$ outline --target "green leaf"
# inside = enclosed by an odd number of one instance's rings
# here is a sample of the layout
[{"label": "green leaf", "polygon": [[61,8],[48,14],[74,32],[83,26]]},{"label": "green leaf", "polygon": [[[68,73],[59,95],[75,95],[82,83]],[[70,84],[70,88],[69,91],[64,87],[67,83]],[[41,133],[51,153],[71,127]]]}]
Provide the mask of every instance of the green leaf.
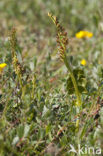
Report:
[{"label": "green leaf", "polygon": [[51,125],[49,123],[46,127],[46,136],[51,130]]},{"label": "green leaf", "polygon": [[18,128],[17,133],[20,139],[21,138],[24,136],[24,125],[20,125]]},{"label": "green leaf", "polygon": [[16,145],[19,141],[19,137],[17,136],[13,139],[12,144],[12,145]]},{"label": "green leaf", "polygon": [[[86,91],[86,79],[84,73],[84,71],[82,69],[78,68],[77,68],[73,70],[73,73],[77,83],[78,88],[80,93],[85,93]],[[67,88],[68,92],[70,95],[75,93],[75,91],[73,83],[71,78],[69,74],[69,76],[67,80]]]},{"label": "green leaf", "polygon": [[28,134],[30,129],[30,126],[26,124],[24,130],[24,136],[25,138]]}]

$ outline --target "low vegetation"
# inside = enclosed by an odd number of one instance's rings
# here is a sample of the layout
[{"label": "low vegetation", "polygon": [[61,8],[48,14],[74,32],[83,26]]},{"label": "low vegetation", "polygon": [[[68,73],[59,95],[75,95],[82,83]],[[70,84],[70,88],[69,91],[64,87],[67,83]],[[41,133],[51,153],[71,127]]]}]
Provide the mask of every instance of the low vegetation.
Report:
[{"label": "low vegetation", "polygon": [[79,1],[65,0],[53,0],[52,2],[47,0],[38,0],[22,1],[0,0],[0,6],[1,12],[0,17],[1,21],[0,30],[0,156],[55,156],[96,155],[103,155],[103,61],[103,23],[102,2],[95,0],[90,1],[88,0]]}]

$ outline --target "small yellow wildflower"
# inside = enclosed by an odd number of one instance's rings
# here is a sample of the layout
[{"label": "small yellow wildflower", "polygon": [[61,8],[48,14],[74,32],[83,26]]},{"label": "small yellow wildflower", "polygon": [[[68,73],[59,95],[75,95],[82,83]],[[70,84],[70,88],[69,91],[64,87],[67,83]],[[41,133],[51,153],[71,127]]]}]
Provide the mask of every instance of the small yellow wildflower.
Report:
[{"label": "small yellow wildflower", "polygon": [[76,38],[85,38],[86,37],[91,38],[93,35],[93,33],[86,31],[81,31],[77,33],[76,32],[76,36],[75,34]]},{"label": "small yellow wildflower", "polygon": [[81,31],[77,33],[76,34],[76,38],[83,38],[84,37],[84,33],[85,32]]},{"label": "small yellow wildflower", "polygon": [[85,32],[86,36],[86,37],[90,38],[93,37],[93,33],[89,32]]},{"label": "small yellow wildflower", "polygon": [[0,73],[3,69],[4,68],[8,65],[6,63],[2,63],[1,65],[0,63]]},{"label": "small yellow wildflower", "polygon": [[84,59],[81,60],[81,65],[85,66],[86,64],[86,60]]}]

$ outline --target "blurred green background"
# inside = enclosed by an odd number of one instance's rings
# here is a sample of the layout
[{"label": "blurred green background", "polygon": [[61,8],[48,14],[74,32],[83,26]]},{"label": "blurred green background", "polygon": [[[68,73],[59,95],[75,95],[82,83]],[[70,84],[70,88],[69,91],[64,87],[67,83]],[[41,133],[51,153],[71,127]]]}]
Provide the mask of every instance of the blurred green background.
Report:
[{"label": "blurred green background", "polygon": [[[52,23],[47,15],[48,12],[52,12],[55,16],[57,16],[68,33],[68,35],[69,39],[74,38],[75,38],[75,33],[81,30],[86,30],[91,32],[94,34],[94,38],[89,42],[90,46],[94,47],[93,49],[91,51],[95,50],[94,49],[98,50],[98,48],[96,48],[95,47],[98,43],[101,44],[102,40],[103,32],[103,1],[101,0],[28,0],[30,1],[22,0],[1,0],[0,3],[0,28],[1,46],[3,45],[2,40],[6,40],[9,35],[9,31],[10,31],[12,27],[16,27],[17,29],[18,40],[20,41],[20,45],[22,49],[22,54],[23,52],[24,56],[29,57],[34,56],[34,54],[38,55],[42,57],[41,52],[43,56],[47,54],[45,53],[52,52],[52,54],[56,47],[55,46],[55,34],[56,30],[54,25]],[[79,46],[73,39],[72,43],[70,40],[70,42],[71,49],[74,54],[78,54],[74,52],[77,51],[78,53],[86,51],[86,54],[83,54],[85,57],[88,56],[88,50],[89,52],[89,56],[91,62],[91,54],[88,47],[83,45],[80,41]],[[99,46],[99,50],[101,48],[102,50],[101,46],[100,44]],[[3,50],[2,48],[0,51]],[[81,47],[84,46],[83,48]],[[86,49],[84,48],[87,47]]]},{"label": "blurred green background", "polygon": [[[1,55],[0,53],[2,59],[8,53],[8,46],[6,42],[8,39],[9,33],[12,27],[16,27],[17,31],[17,36],[22,53],[23,59],[27,65],[31,59],[32,62],[35,56],[38,58],[38,64],[39,70],[43,68],[42,65],[43,61],[45,63],[47,58],[50,56],[52,57],[52,62],[48,61],[48,71],[49,69],[49,64],[52,64],[52,67],[57,68],[61,61],[58,60],[56,44],[56,29],[52,22],[47,15],[49,11],[50,12],[57,16],[61,23],[68,33],[69,43],[69,51],[71,51],[70,55],[74,56],[74,65],[77,65],[84,57],[87,61],[87,66],[91,67],[92,62],[93,67],[102,62],[103,48],[103,38],[102,40],[103,34],[103,1],[101,0],[27,0],[29,1],[23,0],[1,0],[0,3],[0,45],[1,45],[0,49]],[[74,34],[81,30],[85,30],[89,31],[93,33],[93,39],[84,40],[76,39]]]},{"label": "blurred green background", "polygon": [[[74,35],[74,33],[82,29],[87,29],[91,30],[96,33],[103,19],[102,14],[102,9],[103,5],[102,0],[76,0],[50,0],[31,0],[27,1],[23,0],[22,1],[18,0],[1,0],[0,3],[0,24],[1,22],[0,29],[3,30],[7,29],[6,30],[12,26],[20,26],[20,28],[24,26],[27,31],[32,33],[35,29],[39,31],[39,34],[43,29],[46,33],[50,26],[49,18],[48,20],[47,16],[47,12],[51,12],[57,16],[65,26],[68,31],[69,31],[70,35]],[[4,31],[1,32],[4,34]]]},{"label": "blurred green background", "polygon": [[[81,30],[87,30],[92,32],[95,36],[96,37],[102,37],[103,33],[103,2],[102,0],[28,0],[30,1],[22,0],[1,0],[0,3],[0,33],[1,39],[4,35],[4,37],[8,36],[8,32],[9,32],[12,26],[13,26],[17,28],[17,32],[20,39],[20,44],[24,46],[25,43],[25,49],[22,50],[25,51],[29,51],[29,56],[32,52],[30,51],[38,51],[39,54],[43,49],[44,52],[47,45],[48,47],[48,42],[54,43],[52,41],[55,34],[54,32],[56,31],[54,26],[51,22],[47,15],[48,12],[51,12],[59,18],[62,24],[66,29],[68,33],[68,37],[74,37],[76,32],[80,31]],[[34,42],[37,41],[36,43]]]}]

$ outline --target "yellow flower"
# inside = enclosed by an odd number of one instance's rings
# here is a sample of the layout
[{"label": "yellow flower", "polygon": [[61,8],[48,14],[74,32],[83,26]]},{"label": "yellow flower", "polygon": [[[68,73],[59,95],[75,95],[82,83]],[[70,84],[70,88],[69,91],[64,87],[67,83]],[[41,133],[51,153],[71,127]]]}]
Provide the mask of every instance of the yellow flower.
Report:
[{"label": "yellow flower", "polygon": [[91,38],[93,35],[93,33],[86,31],[81,31],[77,33],[76,32],[76,36],[75,34],[76,38],[85,38],[86,37]]},{"label": "yellow flower", "polygon": [[86,60],[84,59],[81,60],[81,65],[85,66],[86,64]]},{"label": "yellow flower", "polygon": [[77,33],[76,34],[76,38],[83,38],[84,37],[84,33],[85,32],[81,31]]},{"label": "yellow flower", "polygon": [[4,68],[8,65],[6,63],[2,63],[1,65],[0,63],[0,73],[3,69]]}]

